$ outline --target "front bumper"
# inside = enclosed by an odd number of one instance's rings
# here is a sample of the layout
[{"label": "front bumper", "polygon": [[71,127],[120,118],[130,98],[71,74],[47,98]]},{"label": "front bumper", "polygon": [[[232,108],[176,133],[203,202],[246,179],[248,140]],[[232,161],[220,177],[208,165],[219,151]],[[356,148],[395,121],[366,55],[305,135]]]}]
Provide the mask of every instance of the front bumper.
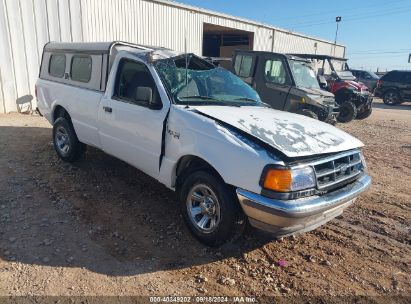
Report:
[{"label": "front bumper", "polygon": [[342,188],[320,196],[314,196],[293,200],[280,200],[272,199],[239,188],[236,190],[239,201],[243,210],[248,217],[251,225],[257,228],[270,232],[279,237],[300,233],[312,230],[341,214],[345,208],[352,204],[357,196],[371,186],[371,177],[365,174],[354,182]]},{"label": "front bumper", "polygon": [[359,101],[357,104],[357,108],[360,112],[368,109],[372,107],[373,98],[371,94],[365,94],[367,95],[360,94],[359,97]]}]

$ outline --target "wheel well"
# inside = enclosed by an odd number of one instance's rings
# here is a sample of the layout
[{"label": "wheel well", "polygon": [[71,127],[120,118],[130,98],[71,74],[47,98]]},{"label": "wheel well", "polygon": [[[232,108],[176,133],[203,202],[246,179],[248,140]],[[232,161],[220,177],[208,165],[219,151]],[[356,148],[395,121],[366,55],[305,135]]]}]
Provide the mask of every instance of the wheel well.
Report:
[{"label": "wheel well", "polygon": [[181,157],[177,164],[176,171],[176,181],[175,185],[177,189],[180,187],[183,181],[185,176],[187,176],[191,172],[198,170],[204,170],[208,171],[223,180],[222,176],[218,172],[215,168],[206,161],[199,157],[192,155],[188,155]]},{"label": "wheel well", "polygon": [[71,121],[71,118],[69,114],[65,108],[59,105],[57,106],[56,106],[53,112],[53,122],[57,119],[61,117],[63,117],[67,119],[69,121]]},{"label": "wheel well", "polygon": [[385,90],[383,94],[384,95],[385,95],[390,92],[392,92],[396,93],[400,95],[400,91],[396,88],[389,88]]}]

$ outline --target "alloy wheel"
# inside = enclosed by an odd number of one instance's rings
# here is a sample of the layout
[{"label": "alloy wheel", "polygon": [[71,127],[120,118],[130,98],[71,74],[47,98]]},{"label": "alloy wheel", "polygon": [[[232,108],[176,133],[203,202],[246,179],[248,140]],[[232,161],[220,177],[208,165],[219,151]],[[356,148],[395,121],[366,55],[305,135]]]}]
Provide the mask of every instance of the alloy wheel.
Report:
[{"label": "alloy wheel", "polygon": [[188,214],[190,219],[197,229],[204,233],[210,233],[216,230],[221,220],[221,209],[219,201],[216,194],[214,192],[210,187],[204,184],[198,184],[193,186],[193,187],[188,194],[186,203]]}]

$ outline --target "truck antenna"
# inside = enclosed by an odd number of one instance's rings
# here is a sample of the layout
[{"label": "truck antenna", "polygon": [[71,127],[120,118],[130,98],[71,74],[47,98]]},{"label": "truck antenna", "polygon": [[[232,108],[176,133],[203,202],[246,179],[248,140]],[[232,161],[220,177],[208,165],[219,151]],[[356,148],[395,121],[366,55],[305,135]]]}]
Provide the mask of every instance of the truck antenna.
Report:
[{"label": "truck antenna", "polygon": [[188,62],[187,45],[187,28],[185,27],[184,44],[185,62],[185,73],[186,87],[186,91],[188,97],[188,89],[187,91],[188,83]]}]

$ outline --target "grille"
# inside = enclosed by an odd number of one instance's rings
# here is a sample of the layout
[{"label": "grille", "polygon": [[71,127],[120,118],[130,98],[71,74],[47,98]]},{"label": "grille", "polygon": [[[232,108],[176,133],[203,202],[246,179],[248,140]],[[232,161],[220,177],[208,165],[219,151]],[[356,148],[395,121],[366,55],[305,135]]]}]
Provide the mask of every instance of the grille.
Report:
[{"label": "grille", "polygon": [[323,103],[328,105],[332,105],[336,102],[335,101],[334,97],[330,96],[326,96],[325,98],[324,96]]},{"label": "grille", "polygon": [[364,166],[361,155],[359,151],[355,151],[347,153],[334,156],[318,162],[314,164],[314,168],[316,176],[317,182],[317,188],[320,190],[324,190],[332,188],[335,186],[342,185],[348,183],[360,175],[364,170]]}]

